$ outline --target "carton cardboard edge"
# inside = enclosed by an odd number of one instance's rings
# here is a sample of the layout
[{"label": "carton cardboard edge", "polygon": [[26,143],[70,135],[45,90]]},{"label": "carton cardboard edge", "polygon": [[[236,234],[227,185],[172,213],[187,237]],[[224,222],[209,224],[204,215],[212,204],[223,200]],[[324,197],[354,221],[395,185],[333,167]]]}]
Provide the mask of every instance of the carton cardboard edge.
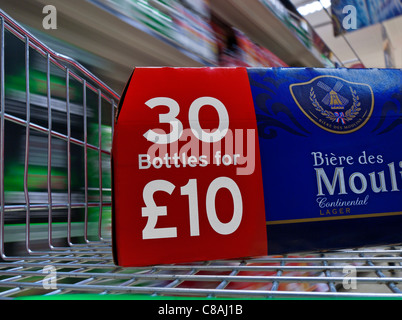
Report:
[{"label": "carton cardboard edge", "polygon": [[[116,220],[115,197],[115,191],[114,184],[115,186],[114,177],[114,143],[115,131],[113,137],[111,157],[111,170],[112,202],[112,252],[113,260],[115,265],[119,265],[117,245],[116,230]],[[123,105],[126,93],[131,82],[135,71],[135,68],[134,68],[124,88],[119,102],[114,121],[116,125],[120,112]]]}]

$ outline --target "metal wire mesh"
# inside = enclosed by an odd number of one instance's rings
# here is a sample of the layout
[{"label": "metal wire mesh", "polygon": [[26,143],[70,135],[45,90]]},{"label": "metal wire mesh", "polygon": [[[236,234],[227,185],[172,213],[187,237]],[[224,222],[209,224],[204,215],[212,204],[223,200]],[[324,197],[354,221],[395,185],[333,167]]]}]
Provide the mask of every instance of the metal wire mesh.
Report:
[{"label": "metal wire mesh", "polygon": [[[113,264],[109,242],[76,247],[58,252],[45,252],[41,256],[0,263],[0,297],[16,297],[28,295],[44,295],[89,293],[102,295],[107,294],[136,294],[160,296],[227,297],[253,297],[257,298],[280,297],[401,297],[401,247],[343,251],[303,256],[265,257],[248,260],[214,261],[200,263],[173,265],[162,265],[149,268],[119,268]],[[56,280],[52,287],[50,268],[54,268]]]},{"label": "metal wire mesh", "polygon": [[[1,84],[0,105],[0,298],[5,299],[26,296],[48,296],[66,294],[89,293],[97,295],[123,295],[221,297],[363,297],[402,297],[402,248],[398,246],[380,248],[354,249],[322,253],[298,254],[282,256],[272,256],[243,260],[208,261],[200,263],[155,266],[150,268],[120,268],[113,264],[110,234],[110,150],[114,113],[119,96],[82,66],[69,58],[52,51],[5,13],[0,11],[1,20],[0,33],[0,80]],[[22,84],[17,88],[8,86],[13,79],[8,72],[8,48],[13,50],[12,57],[17,56],[15,47],[6,43],[12,39],[18,42],[22,52]],[[43,91],[41,95],[32,89],[39,80],[31,81],[38,59],[41,59]],[[32,162],[35,157],[43,160],[40,186],[31,183],[38,174]],[[20,157],[10,159],[10,150],[19,149]],[[21,167],[19,174],[11,170],[18,160]],[[54,94],[58,90],[63,92],[64,100]],[[61,173],[57,171],[57,162],[62,162]],[[14,180],[19,180],[19,187],[12,186]]]}]

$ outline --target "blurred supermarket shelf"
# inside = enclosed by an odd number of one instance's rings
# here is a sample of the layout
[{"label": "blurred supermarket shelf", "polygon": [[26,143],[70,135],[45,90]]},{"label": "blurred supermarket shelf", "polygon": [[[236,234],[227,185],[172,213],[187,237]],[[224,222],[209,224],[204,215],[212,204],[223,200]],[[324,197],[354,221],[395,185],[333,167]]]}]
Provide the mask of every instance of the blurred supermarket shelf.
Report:
[{"label": "blurred supermarket shelf", "polygon": [[24,0],[24,4],[16,6],[14,1],[2,1],[0,3],[1,8],[18,21],[30,27],[73,45],[92,54],[101,60],[97,65],[100,70],[98,70],[105,82],[110,83],[112,87],[120,89],[128,78],[134,66],[142,65],[155,66],[161,65],[196,66],[201,66],[206,64],[174,46],[160,36],[143,26],[138,22],[118,12],[110,6],[106,8],[105,1],[83,1],[79,0],[63,1],[50,1],[57,9],[57,22],[58,28],[45,32],[42,26],[43,17],[42,8],[48,2],[39,0]]},{"label": "blurred supermarket shelf", "polygon": [[318,53],[312,48],[308,48],[282,20],[267,7],[268,1],[252,0],[245,1],[243,0],[222,0],[218,1],[211,1],[212,10],[230,24],[246,33],[257,43],[268,48],[275,54],[288,64],[293,66],[316,67],[320,67],[325,66]]},{"label": "blurred supermarket shelf", "polygon": [[[26,227],[21,224],[15,224],[7,227],[7,236],[5,239],[5,243],[11,243],[15,245],[21,243],[21,239],[25,239],[26,235]],[[35,241],[43,241],[45,237],[43,236],[46,235],[47,237],[49,226],[46,224],[35,224],[30,227],[30,240]],[[52,227],[52,239],[64,239],[67,232],[67,225],[58,223],[55,223]],[[84,228],[84,222],[72,222],[71,233],[72,237],[78,237],[82,236],[82,231]]]},{"label": "blurred supermarket shelf", "polygon": [[[134,66],[171,66],[190,67],[211,66],[219,64],[216,57],[217,51],[210,24],[206,22],[210,17],[198,17],[185,7],[175,2],[157,0],[141,1],[111,0],[72,0],[68,1],[56,0],[49,1],[39,0],[25,0],[17,5],[11,0],[0,0],[0,7],[18,21],[32,30],[44,42],[52,42],[51,46],[58,50],[56,39],[61,41],[60,46],[64,43],[71,45],[67,55],[72,56],[85,65],[118,92],[122,90]],[[210,14],[240,31],[257,44],[268,49],[288,66],[320,67],[325,65],[321,54],[311,45],[308,34],[305,42],[300,35],[304,28],[292,28],[291,17],[287,14],[286,21],[274,14],[265,1],[255,0],[244,1],[238,0],[222,0],[218,1],[210,1],[208,8]],[[50,4],[57,8],[57,29],[45,30],[42,25],[45,16],[42,12],[43,7]],[[169,3],[174,3],[174,7],[169,7]],[[66,52],[67,47],[59,51]]]}]

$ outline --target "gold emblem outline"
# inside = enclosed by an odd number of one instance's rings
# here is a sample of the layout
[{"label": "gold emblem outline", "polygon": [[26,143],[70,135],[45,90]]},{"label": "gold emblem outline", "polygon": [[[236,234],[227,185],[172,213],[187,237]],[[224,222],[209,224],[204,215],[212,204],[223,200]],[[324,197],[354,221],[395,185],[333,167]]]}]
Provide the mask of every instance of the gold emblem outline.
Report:
[{"label": "gold emblem outline", "polygon": [[[312,122],[319,127],[329,132],[337,134],[348,134],[357,131],[363,127],[370,119],[374,109],[374,96],[373,91],[370,85],[363,83],[349,81],[337,76],[327,75],[321,75],[310,80],[310,81],[298,83],[290,84],[289,89],[293,99],[299,108],[306,116]],[[369,88],[371,95],[371,106],[367,118],[363,121],[361,125],[357,126],[357,127],[347,131],[336,131],[328,128],[322,125],[312,118],[302,107],[299,103],[295,96],[293,92],[293,87],[305,85],[308,85],[321,78],[334,78],[339,79],[352,85],[361,85],[366,86]]]}]

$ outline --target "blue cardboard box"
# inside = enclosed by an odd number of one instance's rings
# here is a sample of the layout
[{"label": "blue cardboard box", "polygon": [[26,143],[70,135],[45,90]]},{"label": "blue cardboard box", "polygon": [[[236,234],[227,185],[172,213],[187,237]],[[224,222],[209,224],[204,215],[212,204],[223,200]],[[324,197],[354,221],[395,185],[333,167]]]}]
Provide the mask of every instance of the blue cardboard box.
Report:
[{"label": "blue cardboard box", "polygon": [[324,69],[298,68],[270,69],[250,68],[248,72],[257,120],[267,224],[268,250],[271,254],[288,252],[320,250],[400,243],[402,238],[402,74],[400,69]]}]

